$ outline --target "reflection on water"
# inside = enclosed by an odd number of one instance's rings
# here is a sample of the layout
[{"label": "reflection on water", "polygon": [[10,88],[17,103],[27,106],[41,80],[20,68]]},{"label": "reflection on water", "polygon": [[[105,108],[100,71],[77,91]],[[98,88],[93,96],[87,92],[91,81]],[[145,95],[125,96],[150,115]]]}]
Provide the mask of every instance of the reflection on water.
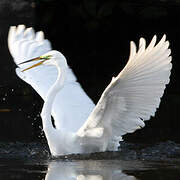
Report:
[{"label": "reflection on water", "polygon": [[143,165],[141,163],[136,161],[132,162],[120,161],[97,161],[93,160],[83,161],[61,161],[39,162],[24,162],[17,160],[10,161],[0,160],[0,179],[6,180],[9,179],[30,179],[28,180],[34,179],[38,180],[42,179],[49,180],[118,180],[136,180],[136,178],[123,172],[123,169],[130,170],[135,169]]},{"label": "reflection on water", "polygon": [[[123,163],[120,161],[92,161],[88,160],[90,161],[69,162],[59,162],[55,161],[51,162],[48,166],[48,170],[46,175],[45,180],[60,180],[58,179],[67,180],[136,180],[136,178],[132,176],[126,174],[122,172],[123,167]],[[128,166],[128,164],[125,165]]]},{"label": "reflection on water", "polygon": [[143,146],[136,144],[127,144],[129,143],[122,144],[121,149],[117,152],[108,152],[88,154],[77,154],[59,157],[54,159],[50,156],[47,144],[33,142],[35,143],[26,143],[18,142],[4,143],[0,142],[0,179],[7,180],[11,179],[19,180],[23,179],[28,180],[66,180],[117,180],[153,180],[180,180],[180,145],[172,142],[161,143],[151,146]]},{"label": "reflection on water", "polygon": [[73,161],[51,160],[32,161],[30,160],[26,161],[11,159],[13,160],[7,160],[0,159],[0,179],[7,180],[68,180],[153,180],[179,180],[180,174],[180,162],[151,162],[134,160],[130,161],[124,160],[83,160]]}]

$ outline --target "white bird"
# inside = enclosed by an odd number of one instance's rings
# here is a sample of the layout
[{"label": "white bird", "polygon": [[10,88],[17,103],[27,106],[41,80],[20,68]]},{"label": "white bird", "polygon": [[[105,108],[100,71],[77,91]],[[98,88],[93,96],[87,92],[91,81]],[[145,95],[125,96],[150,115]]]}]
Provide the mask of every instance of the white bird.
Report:
[{"label": "white bird", "polygon": [[[147,48],[145,38],[140,38],[138,51],[134,42],[130,42],[130,54],[129,59],[125,67],[117,76],[113,78],[102,94],[96,106],[85,93],[77,81],[75,76],[67,64],[66,58],[58,51],[51,50],[50,42],[44,38],[43,32],[37,32],[36,35],[32,28],[25,29],[24,24],[17,27],[11,27],[9,32],[8,43],[9,49],[15,63],[19,66],[16,70],[18,76],[32,86],[44,100],[44,105],[41,114],[43,127],[51,153],[54,156],[76,153],[87,153],[110,150],[118,150],[119,142],[124,134],[133,132],[145,126],[144,121],[155,115],[155,111],[159,107],[160,101],[166,86],[169,82],[170,72],[172,67],[170,54],[169,43],[164,35],[160,41],[156,45],[156,36],[154,36]],[[51,119],[51,113],[54,118],[56,127],[53,127]]]}]

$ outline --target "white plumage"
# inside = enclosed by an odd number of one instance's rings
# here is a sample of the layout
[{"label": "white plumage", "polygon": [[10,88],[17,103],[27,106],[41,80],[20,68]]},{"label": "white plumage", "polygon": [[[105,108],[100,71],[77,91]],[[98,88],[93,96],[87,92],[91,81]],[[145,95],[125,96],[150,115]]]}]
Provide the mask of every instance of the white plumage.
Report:
[{"label": "white plumage", "polygon": [[[124,68],[117,77],[113,78],[111,82],[104,91],[99,101],[95,107],[93,103],[83,90],[77,81],[75,76],[72,71],[67,65],[65,57],[60,53],[56,51],[51,51],[50,41],[45,40],[42,32],[34,33],[33,29],[27,29],[23,25],[16,27],[11,27],[8,40],[9,48],[16,64],[18,64],[26,60],[34,58],[42,55],[44,56],[51,55],[52,59],[44,61],[44,65],[37,68],[33,68],[23,72],[18,68],[17,75],[32,86],[40,95],[45,101],[42,113],[43,124],[49,124],[44,129],[51,152],[55,156],[64,154],[75,153],[81,153],[110,150],[116,150],[123,134],[131,133],[145,125],[144,121],[155,115],[155,111],[159,106],[161,98],[164,92],[165,86],[169,83],[170,71],[172,67],[170,54],[169,43],[164,35],[162,39],[156,44],[156,37],[155,35],[150,43],[146,48],[146,41],[142,37],[139,42],[139,46],[138,51],[134,42],[131,42],[129,60]],[[52,107],[52,114],[55,120],[56,129],[53,129],[50,117]],[[21,64],[20,68],[25,68],[28,64]],[[31,65],[34,61],[28,63]]]},{"label": "white plumage", "polygon": [[[89,98],[83,90],[80,85],[77,81],[75,76],[70,67],[68,67],[67,80],[65,83],[64,88],[57,95],[54,101],[53,105],[52,114],[55,120],[55,124],[58,129],[62,128],[66,130],[70,129],[72,132],[76,132],[83,123],[90,113],[95,106],[91,99]],[[50,42],[46,39],[44,39],[44,35],[42,31],[35,33],[33,29],[28,27],[26,30],[24,25],[19,25],[18,28],[14,27],[11,27],[9,32],[8,43],[10,52],[14,59],[14,63],[18,64],[26,60],[34,58],[44,54],[51,50],[52,50]],[[34,68],[29,70],[22,73],[20,68],[16,68],[16,72],[19,77],[32,86],[44,100],[49,89],[55,81],[57,77],[57,71],[56,67],[52,66],[39,66],[38,68]],[[24,67],[23,63],[20,67],[23,68]],[[75,124],[74,119],[78,119]]]}]

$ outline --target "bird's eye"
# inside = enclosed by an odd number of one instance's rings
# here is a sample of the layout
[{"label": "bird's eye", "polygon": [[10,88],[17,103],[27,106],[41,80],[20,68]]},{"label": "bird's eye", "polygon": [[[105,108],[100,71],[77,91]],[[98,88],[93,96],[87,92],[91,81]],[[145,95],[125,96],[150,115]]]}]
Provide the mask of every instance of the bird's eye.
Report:
[{"label": "bird's eye", "polygon": [[40,58],[45,60],[49,60],[52,56],[53,55],[48,55],[46,56],[41,56]]}]

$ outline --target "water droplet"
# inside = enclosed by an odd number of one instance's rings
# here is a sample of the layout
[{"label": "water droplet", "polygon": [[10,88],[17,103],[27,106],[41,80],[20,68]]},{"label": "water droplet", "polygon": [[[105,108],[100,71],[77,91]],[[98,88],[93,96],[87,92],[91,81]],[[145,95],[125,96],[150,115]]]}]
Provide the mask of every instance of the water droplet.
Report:
[{"label": "water droplet", "polygon": [[1,99],[4,101],[7,99],[5,97]]}]

